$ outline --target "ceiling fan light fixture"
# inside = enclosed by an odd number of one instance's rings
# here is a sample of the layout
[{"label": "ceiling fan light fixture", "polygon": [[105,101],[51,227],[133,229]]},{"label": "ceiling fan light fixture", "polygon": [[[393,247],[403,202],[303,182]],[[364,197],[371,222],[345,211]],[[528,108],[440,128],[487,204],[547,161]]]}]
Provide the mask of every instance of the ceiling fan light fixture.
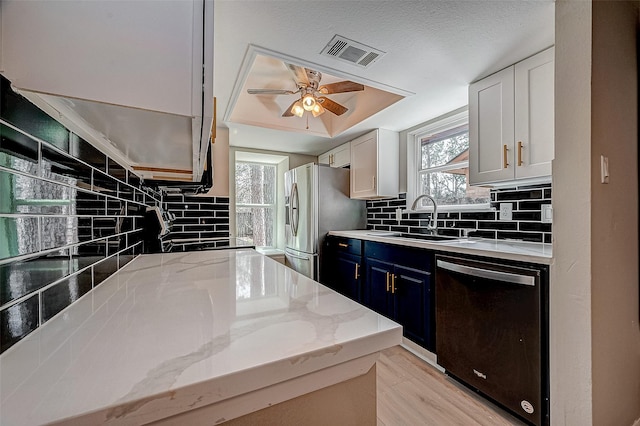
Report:
[{"label": "ceiling fan light fixture", "polygon": [[301,101],[297,101],[292,107],[291,109],[291,113],[296,116],[298,117],[302,117],[304,113],[305,109],[303,106]]},{"label": "ceiling fan light fixture", "polygon": [[314,117],[316,117],[324,113],[325,111],[325,109],[318,103],[316,103],[311,111]]},{"label": "ceiling fan light fixture", "polygon": [[306,94],[302,99],[302,104],[303,108],[307,111],[312,111],[316,103],[315,97],[311,94]]}]

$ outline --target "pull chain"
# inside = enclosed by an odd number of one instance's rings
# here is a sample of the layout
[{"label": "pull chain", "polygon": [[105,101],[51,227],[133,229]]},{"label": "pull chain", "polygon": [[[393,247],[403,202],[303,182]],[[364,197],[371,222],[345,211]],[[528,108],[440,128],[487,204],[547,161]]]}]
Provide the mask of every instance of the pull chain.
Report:
[{"label": "pull chain", "polygon": [[308,131],[309,127],[309,115],[307,112],[306,117],[307,123],[306,128]]}]

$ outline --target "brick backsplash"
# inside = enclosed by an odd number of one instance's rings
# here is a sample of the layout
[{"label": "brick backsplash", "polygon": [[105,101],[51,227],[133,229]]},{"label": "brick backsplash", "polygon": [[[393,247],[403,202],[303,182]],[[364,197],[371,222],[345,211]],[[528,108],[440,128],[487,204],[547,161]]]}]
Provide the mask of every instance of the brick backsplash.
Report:
[{"label": "brick backsplash", "polygon": [[74,302],[88,293],[142,252],[143,216],[147,206],[160,205],[160,195],[142,186],[140,179],[113,160],[67,129],[10,89],[8,81],[0,76],[0,307],[1,353],[6,350]]},{"label": "brick backsplash", "polygon": [[171,227],[171,231],[163,240],[221,238],[225,238],[229,237],[229,197],[216,197],[194,196],[179,194],[167,194],[164,198],[164,208],[176,217]]},{"label": "brick backsplash", "polygon": [[[551,203],[551,183],[542,185],[513,187],[491,190],[491,207],[496,210],[486,211],[477,211],[439,212],[437,220],[439,234],[448,236],[459,237],[463,235],[463,229],[475,229],[469,234],[472,236],[493,239],[504,239],[551,243],[552,239],[552,223],[542,223],[542,205]],[[426,228],[431,218],[432,213],[402,213],[402,220],[396,221],[395,211],[399,208],[405,210],[407,206],[406,194],[402,193],[398,198],[372,201],[367,201],[367,229],[374,230],[399,232],[418,237],[431,232]],[[499,220],[499,203],[512,203],[512,220],[507,221]]]}]

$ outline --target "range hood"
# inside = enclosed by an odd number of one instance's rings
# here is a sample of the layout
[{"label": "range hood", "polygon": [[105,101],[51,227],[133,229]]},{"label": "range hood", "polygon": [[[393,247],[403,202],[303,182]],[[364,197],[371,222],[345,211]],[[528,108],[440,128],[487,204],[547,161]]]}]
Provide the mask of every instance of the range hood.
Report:
[{"label": "range hood", "polygon": [[210,136],[214,114],[213,97],[213,2],[209,0],[142,1],[128,2],[68,0],[64,2],[2,2],[2,56],[0,60],[0,72],[10,80],[14,89],[64,125],[147,181],[171,182],[195,185],[202,183],[205,169],[210,170]]}]

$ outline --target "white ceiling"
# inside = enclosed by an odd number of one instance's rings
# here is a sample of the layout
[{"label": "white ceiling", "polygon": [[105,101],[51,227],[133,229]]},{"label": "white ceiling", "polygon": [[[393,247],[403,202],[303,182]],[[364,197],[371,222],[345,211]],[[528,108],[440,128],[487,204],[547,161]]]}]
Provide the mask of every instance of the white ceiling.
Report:
[{"label": "white ceiling", "polygon": [[[230,128],[230,145],[235,146],[318,155],[371,129],[379,127],[401,131],[467,104],[467,88],[469,83],[512,64],[554,44],[554,4],[553,0],[537,1],[460,1],[432,0],[410,1],[376,1],[282,0],[278,1],[216,0],[215,5],[215,50],[214,93],[218,100],[218,117],[230,116],[235,102],[233,95],[244,84],[243,61],[252,45],[297,59],[298,65],[310,64],[324,73],[328,70],[335,76],[363,83],[397,89],[396,93],[405,92],[414,93],[331,139],[322,136],[270,129],[244,124],[222,123]],[[367,69],[325,56],[319,53],[336,33],[387,53]]]}]

